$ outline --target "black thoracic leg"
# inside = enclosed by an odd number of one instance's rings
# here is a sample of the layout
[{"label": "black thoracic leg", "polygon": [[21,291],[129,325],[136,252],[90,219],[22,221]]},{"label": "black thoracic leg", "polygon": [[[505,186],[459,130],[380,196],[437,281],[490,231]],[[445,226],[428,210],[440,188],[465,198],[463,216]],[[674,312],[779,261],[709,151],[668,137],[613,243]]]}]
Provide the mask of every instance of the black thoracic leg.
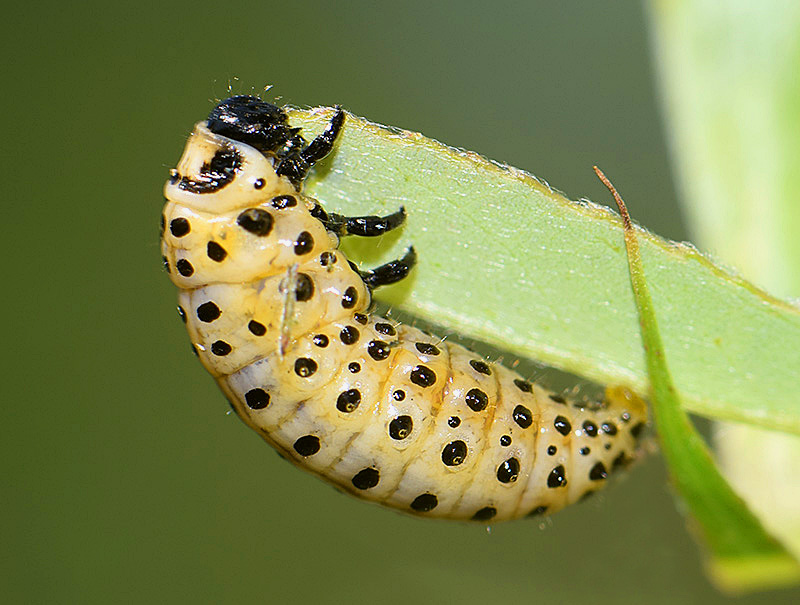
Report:
[{"label": "black thoracic leg", "polygon": [[340,236],[350,235],[365,236],[378,236],[399,227],[404,223],[406,216],[404,207],[401,207],[398,211],[384,217],[372,215],[357,217],[347,217],[332,213],[323,219],[326,228]]},{"label": "black thoracic leg", "polygon": [[409,247],[404,256],[400,259],[392,261],[367,272],[360,272],[361,276],[368,288],[373,289],[378,287],[395,283],[406,277],[416,262],[417,258],[416,253],[413,247]]},{"label": "black thoracic leg", "polygon": [[285,143],[282,148],[278,153],[278,158],[295,157],[301,152],[301,150],[308,145],[307,141],[299,134],[301,128],[294,128],[289,131],[291,136]]},{"label": "black thoracic leg", "polygon": [[338,105],[335,113],[325,130],[303,149],[293,149],[281,159],[276,170],[278,175],[287,176],[294,185],[299,185],[316,162],[324,158],[331,151],[344,123],[345,113]]}]

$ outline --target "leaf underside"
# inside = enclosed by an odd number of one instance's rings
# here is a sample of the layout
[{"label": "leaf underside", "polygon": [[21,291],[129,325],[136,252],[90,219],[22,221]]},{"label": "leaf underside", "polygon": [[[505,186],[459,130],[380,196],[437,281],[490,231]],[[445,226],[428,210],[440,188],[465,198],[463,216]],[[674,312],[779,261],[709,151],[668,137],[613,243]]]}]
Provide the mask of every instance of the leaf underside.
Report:
[{"label": "leaf underside", "polygon": [[[320,200],[328,210],[350,215],[385,214],[405,205],[409,219],[403,228],[379,238],[347,238],[343,248],[361,267],[371,267],[399,257],[411,243],[419,256],[418,266],[404,282],[375,291],[378,299],[413,315],[525,358],[533,359],[605,384],[622,384],[646,396],[649,383],[640,341],[637,313],[631,290],[619,217],[606,208],[586,201],[572,201],[527,173],[492,162],[474,153],[454,149],[415,133],[392,129],[349,115],[335,152],[318,164],[305,186],[305,193]],[[800,411],[795,388],[800,382],[800,313],[797,308],[770,296],[705,257],[690,245],[670,242],[637,227],[643,262],[678,397],[686,408],[701,415],[744,422],[800,434]],[[322,130],[331,116],[331,109],[291,110],[290,120],[303,128],[307,140]]]}]

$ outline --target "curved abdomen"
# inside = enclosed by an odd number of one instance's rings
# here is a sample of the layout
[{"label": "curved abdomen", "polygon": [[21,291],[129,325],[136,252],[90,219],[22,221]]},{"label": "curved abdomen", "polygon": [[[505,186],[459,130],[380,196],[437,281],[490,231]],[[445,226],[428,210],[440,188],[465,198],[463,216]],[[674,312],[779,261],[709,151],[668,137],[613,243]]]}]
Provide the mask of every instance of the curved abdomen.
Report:
[{"label": "curved abdomen", "polygon": [[283,357],[275,353],[219,381],[244,420],[295,462],[352,493],[407,512],[460,519],[497,520],[553,512],[603,486],[611,472],[634,457],[637,433],[645,419],[644,403],[624,389],[609,390],[605,404],[593,410],[573,406],[502,367],[488,364],[463,347],[442,343],[414,328],[392,325],[382,318],[366,318],[357,314],[350,320],[330,323],[296,340]]}]

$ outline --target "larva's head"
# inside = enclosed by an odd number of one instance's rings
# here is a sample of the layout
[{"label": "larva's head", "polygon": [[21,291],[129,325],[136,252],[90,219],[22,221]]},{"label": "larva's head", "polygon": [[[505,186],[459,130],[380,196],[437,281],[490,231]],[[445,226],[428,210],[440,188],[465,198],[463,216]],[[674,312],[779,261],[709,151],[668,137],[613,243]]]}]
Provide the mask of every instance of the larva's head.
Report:
[{"label": "larva's head", "polygon": [[278,176],[275,171],[276,159],[298,132],[286,124],[286,116],[283,110],[254,97],[236,96],[221,102],[211,113],[207,121],[198,123],[190,136],[182,156],[165,187],[165,195],[168,199],[201,211],[222,212],[254,205],[268,196],[291,193],[294,189],[288,178]]},{"label": "larva's head", "polygon": [[279,154],[285,146],[301,129],[289,127],[286,112],[281,108],[265,102],[257,97],[245,95],[237,95],[224,100],[213,109],[207,120],[208,129],[212,132],[252,146],[265,154]]}]

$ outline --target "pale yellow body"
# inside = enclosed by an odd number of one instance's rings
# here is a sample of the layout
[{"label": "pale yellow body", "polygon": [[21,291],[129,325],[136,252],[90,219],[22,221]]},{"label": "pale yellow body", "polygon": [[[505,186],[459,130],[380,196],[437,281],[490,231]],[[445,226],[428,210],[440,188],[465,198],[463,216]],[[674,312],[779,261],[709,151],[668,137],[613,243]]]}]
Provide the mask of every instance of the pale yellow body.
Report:
[{"label": "pale yellow body", "polygon": [[[502,520],[532,514],[550,514],[602,487],[611,471],[634,458],[637,434],[647,417],[644,403],[625,388],[609,388],[603,407],[588,409],[566,402],[499,365],[487,364],[469,350],[367,313],[371,297],[363,281],[338,248],[338,238],[310,213],[317,202],[302,195],[287,179],[276,176],[271,159],[244,144],[211,133],[200,122],[194,130],[175,176],[167,186],[162,249],[172,281],[180,288],[180,302],[192,343],[204,365],[213,375],[241,418],[288,458],[352,494],[412,513],[453,519]],[[180,189],[178,177],[198,173],[219,149],[235,150],[243,160],[233,181],[214,193],[194,193]],[[270,214],[268,234],[255,234],[237,223],[240,215],[253,209]]]}]

